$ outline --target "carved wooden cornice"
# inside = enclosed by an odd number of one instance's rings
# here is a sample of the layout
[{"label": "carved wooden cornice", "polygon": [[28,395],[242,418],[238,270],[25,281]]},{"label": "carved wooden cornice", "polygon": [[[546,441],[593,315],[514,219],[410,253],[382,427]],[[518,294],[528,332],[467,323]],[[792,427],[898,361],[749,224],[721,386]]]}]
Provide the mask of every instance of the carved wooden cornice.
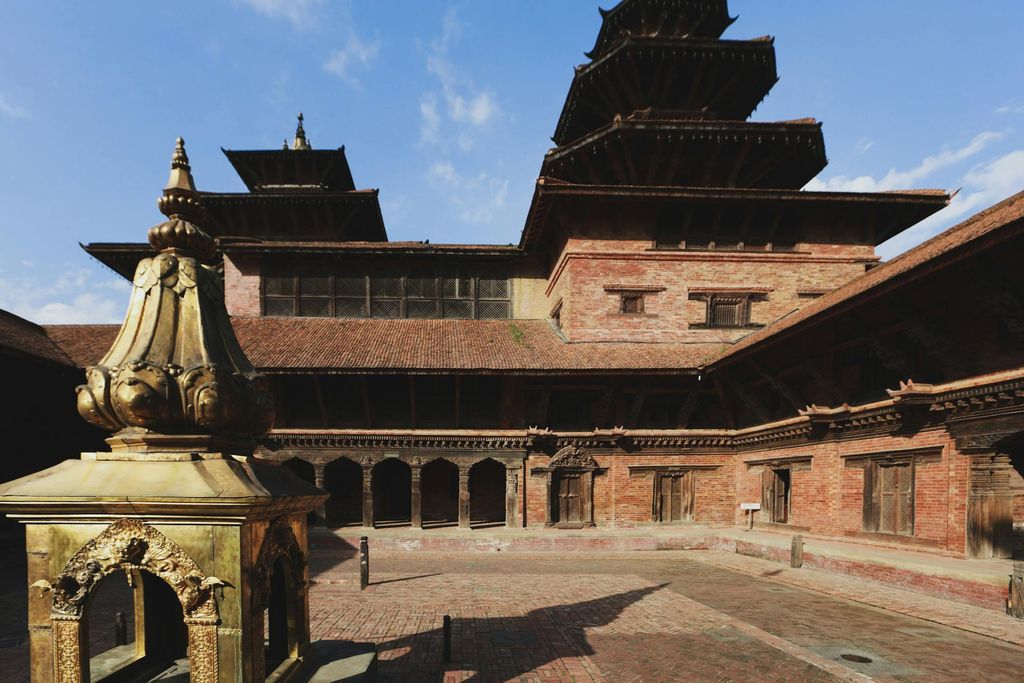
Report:
[{"label": "carved wooden cornice", "polygon": [[490,435],[482,434],[478,436],[422,434],[391,435],[387,434],[364,434],[288,433],[284,434],[272,432],[261,440],[270,450],[289,449],[391,449],[409,448],[464,450],[482,450],[497,449],[524,450],[528,448],[530,436]]}]

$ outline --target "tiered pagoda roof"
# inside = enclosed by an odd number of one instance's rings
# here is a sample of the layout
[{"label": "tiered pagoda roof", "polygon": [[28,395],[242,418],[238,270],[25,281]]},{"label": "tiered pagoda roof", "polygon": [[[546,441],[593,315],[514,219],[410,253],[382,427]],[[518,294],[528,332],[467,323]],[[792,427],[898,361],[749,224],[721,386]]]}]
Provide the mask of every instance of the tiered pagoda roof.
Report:
[{"label": "tiered pagoda roof", "polygon": [[[377,189],[356,189],[344,148],[314,150],[304,132],[302,114],[301,113],[293,143],[276,150],[222,150],[249,191],[240,193],[199,192],[210,219],[206,229],[220,243],[222,252],[230,251],[224,246],[243,242],[266,244],[296,243],[387,242],[387,236],[380,208]],[[150,248],[144,244],[120,243],[99,243],[82,246],[88,253],[118,273],[130,279],[136,263]]]},{"label": "tiered pagoda roof", "polygon": [[719,214],[696,227],[727,226],[746,234],[757,226],[773,234],[779,227],[796,232],[842,225],[867,244],[876,245],[947,205],[949,196],[940,191],[862,194],[800,192],[827,164],[821,124],[811,118],[772,122],[754,122],[747,120],[777,81],[774,39],[724,40],[720,36],[733,21],[725,0],[623,0],[610,10],[601,10],[602,24],[588,63],[577,68],[552,140],[559,146],[547,153],[520,245],[528,250],[538,247],[545,238],[573,228],[567,210],[586,210],[586,202],[613,210],[636,210],[638,201],[678,216],[677,225],[690,226],[698,212]]}]

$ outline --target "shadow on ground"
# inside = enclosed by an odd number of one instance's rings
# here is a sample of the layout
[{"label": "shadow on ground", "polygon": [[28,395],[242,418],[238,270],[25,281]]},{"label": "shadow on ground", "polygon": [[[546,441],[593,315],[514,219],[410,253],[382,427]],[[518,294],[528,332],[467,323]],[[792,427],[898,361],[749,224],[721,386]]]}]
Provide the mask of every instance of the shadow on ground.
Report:
[{"label": "shadow on ground", "polygon": [[587,642],[585,629],[605,626],[614,621],[626,608],[668,585],[661,584],[576,603],[539,608],[521,616],[486,618],[452,618],[451,661],[446,667],[442,661],[443,631],[439,628],[379,643],[378,681],[441,681],[445,671],[471,672],[466,681],[511,680],[564,659],[571,659],[593,655],[594,651]]}]

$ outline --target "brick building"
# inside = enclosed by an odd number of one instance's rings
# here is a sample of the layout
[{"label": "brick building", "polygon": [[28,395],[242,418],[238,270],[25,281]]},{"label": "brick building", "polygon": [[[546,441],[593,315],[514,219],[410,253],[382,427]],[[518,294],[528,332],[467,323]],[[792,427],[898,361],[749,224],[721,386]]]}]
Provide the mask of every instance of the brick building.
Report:
[{"label": "brick building", "polygon": [[[1024,249],[1024,195],[1015,196],[885,264],[874,247],[945,206],[950,196],[938,189],[871,193],[806,192],[800,189],[827,164],[821,127],[814,119],[754,123],[749,117],[777,79],[772,39],[723,40],[730,19],[725,0],[625,0],[604,15],[590,61],[577,69],[540,174],[518,246],[452,245],[388,241],[375,190],[357,190],[343,149],[311,150],[300,121],[293,145],[280,150],[225,151],[249,192],[202,194],[221,250],[227,303],[237,334],[253,364],[271,377],[278,404],[277,425],[261,449],[334,494],[318,517],[326,525],[627,527],[660,524],[744,524],[739,503],[758,502],[757,525],[930,547],[977,557],[1007,557],[1024,521],[1024,276],[1017,264]],[[48,326],[48,338],[81,366],[96,362],[111,342],[117,326]],[[94,243],[85,250],[127,278],[147,245]]]}]

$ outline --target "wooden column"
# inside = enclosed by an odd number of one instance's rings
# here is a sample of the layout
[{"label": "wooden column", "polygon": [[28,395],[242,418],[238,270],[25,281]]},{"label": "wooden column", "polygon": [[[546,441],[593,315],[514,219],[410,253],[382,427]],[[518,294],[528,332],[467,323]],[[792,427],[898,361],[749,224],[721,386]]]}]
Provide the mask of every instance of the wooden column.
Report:
[{"label": "wooden column", "polygon": [[[314,482],[316,487],[322,490],[326,491],[325,470],[325,464],[321,463],[314,463]],[[324,527],[327,526],[326,511],[326,501],[318,505],[314,512],[316,525]]]},{"label": "wooden column", "polygon": [[422,501],[421,478],[421,472],[422,466],[418,464],[413,464],[410,466],[411,476],[411,505],[410,509],[411,521],[412,528],[422,528]]},{"label": "wooden column", "polygon": [[374,525],[372,482],[372,473],[373,465],[372,461],[367,460],[362,463],[362,510],[363,526],[371,529]]},{"label": "wooden column", "polygon": [[517,465],[506,465],[506,499],[505,503],[506,511],[506,527],[510,528],[514,528],[519,526],[517,510],[518,506],[518,471],[521,466]]},{"label": "wooden column", "polygon": [[544,472],[544,509],[545,513],[544,522],[545,527],[554,525],[554,517],[552,514],[553,505],[552,494],[552,483],[553,473],[550,469]]},{"label": "wooden column", "polygon": [[585,526],[595,526],[594,517],[593,492],[594,482],[594,470],[589,470],[584,472],[581,483],[581,503],[583,515],[583,522]]},{"label": "wooden column", "polygon": [[461,528],[470,528],[470,501],[469,478],[469,466],[465,465],[459,465],[459,515],[458,526]]}]

